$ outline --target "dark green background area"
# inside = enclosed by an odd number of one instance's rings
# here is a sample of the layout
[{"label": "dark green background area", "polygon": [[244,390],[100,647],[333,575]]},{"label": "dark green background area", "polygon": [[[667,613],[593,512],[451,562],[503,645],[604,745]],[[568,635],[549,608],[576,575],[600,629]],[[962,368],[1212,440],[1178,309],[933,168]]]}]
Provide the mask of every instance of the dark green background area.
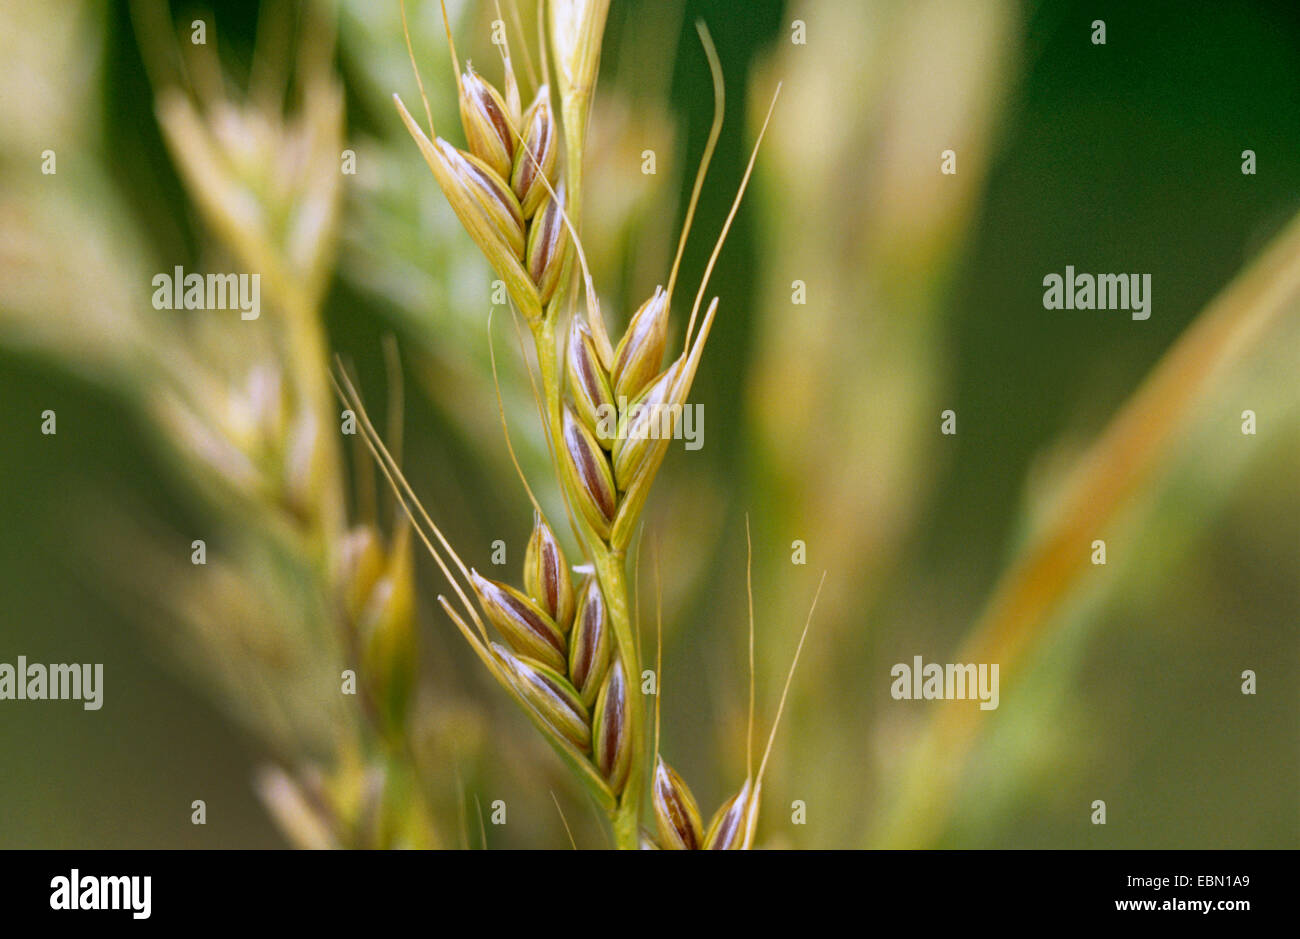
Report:
[{"label": "dark green background area", "polygon": [[[1067,427],[1099,430],[1199,311],[1300,207],[1300,20],[1294,3],[1222,4],[1032,3],[1023,10],[1020,58],[974,229],[947,301],[951,356],[946,395],[960,405],[962,428],[913,535],[918,581],[933,574],[975,599],[985,595],[1005,563],[1030,462]],[[98,570],[76,528],[86,507],[107,499],[166,518],[180,532],[198,522],[133,416],[94,387],[34,359],[0,352],[0,661],[104,662],[104,710],[84,713],[75,702],[0,702],[0,847],[256,847],[282,844],[252,793],[250,775],[266,754],[166,663]],[[1154,589],[1184,621],[1183,655],[1149,668],[1152,650],[1130,622],[1117,621],[1086,659],[1090,706],[1114,709],[1116,765],[1094,765],[1063,794],[1048,786],[1030,794],[996,846],[1081,844],[1055,805],[1113,790],[1141,809],[1141,822],[1125,828],[1124,846],[1296,846],[1299,745],[1296,690],[1300,597],[1292,574],[1300,557],[1300,522],[1293,497],[1258,522],[1271,530],[1260,539],[1227,522],[1206,534],[1214,563],[1231,572],[1234,591],[1224,607],[1251,610],[1250,619],[1224,623],[1215,609],[1180,607],[1177,583]],[[102,105],[108,137],[102,157],[152,239],[187,266],[197,260],[200,233],[161,141],[125,3],[117,2],[106,37]],[[681,165],[694,166],[709,128],[711,88],[691,22],[708,21],[728,78],[728,121],[742,125],[749,69],[788,28],[783,2],[686,2],[670,93],[685,145]],[[741,212],[712,282],[734,312],[718,321],[697,393],[712,402],[745,384],[752,344],[747,318],[756,302],[754,215]],[[1092,272],[1150,272],[1154,287],[1151,320],[1134,324],[1125,313],[1044,316],[1041,278],[1068,265]],[[1260,704],[1282,721],[1245,713],[1255,702],[1243,699],[1223,724],[1175,696],[1191,684],[1219,682],[1218,660],[1240,656],[1275,672]],[[338,288],[327,311],[336,347],[372,362],[385,321],[353,292]],[[236,63],[251,47],[257,3],[219,3],[215,28]],[[614,1],[605,65],[616,59],[629,25],[660,14],[661,0]],[[733,467],[746,445],[738,422],[713,422],[704,458]],[[724,133],[713,170],[719,179],[738,180],[750,141]],[[706,188],[695,230],[717,232],[734,190]],[[712,243],[700,236],[687,249],[681,282],[697,283]],[[1190,834],[1181,824],[1198,798],[1214,804],[1220,821]],[[1106,20],[1107,45],[1095,48],[1087,38],[1092,19]],[[40,435],[40,413],[57,410],[58,436]],[[188,822],[194,798],[207,802],[208,826]],[[1257,175],[1239,172],[1244,149],[1257,152]],[[1161,771],[1205,764],[1198,779]],[[354,127],[375,118],[348,107]],[[199,8],[173,3],[178,20]]]}]

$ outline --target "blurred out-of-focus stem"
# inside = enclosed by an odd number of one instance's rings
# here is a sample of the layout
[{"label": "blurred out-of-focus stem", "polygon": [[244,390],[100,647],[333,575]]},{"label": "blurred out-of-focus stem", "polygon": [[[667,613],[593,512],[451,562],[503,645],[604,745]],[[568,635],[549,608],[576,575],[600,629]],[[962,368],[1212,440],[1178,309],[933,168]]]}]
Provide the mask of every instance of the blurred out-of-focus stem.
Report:
[{"label": "blurred out-of-focus stem", "polygon": [[[1050,513],[1002,578],[955,662],[998,663],[1004,683],[1012,684],[1034,645],[1045,639],[1055,622],[1054,615],[1079,583],[1088,565],[1090,540],[1122,514],[1139,487],[1153,480],[1180,439],[1194,405],[1236,368],[1249,367],[1250,355],[1269,329],[1284,318],[1300,315],[1300,219],[1298,215],[1247,270],[1216,298],[1169,351],[1136,394],[1116,416],[1061,490]],[[918,847],[932,844],[943,830],[968,755],[992,713],[975,708],[941,707],[913,751],[872,842],[881,847]]]}]

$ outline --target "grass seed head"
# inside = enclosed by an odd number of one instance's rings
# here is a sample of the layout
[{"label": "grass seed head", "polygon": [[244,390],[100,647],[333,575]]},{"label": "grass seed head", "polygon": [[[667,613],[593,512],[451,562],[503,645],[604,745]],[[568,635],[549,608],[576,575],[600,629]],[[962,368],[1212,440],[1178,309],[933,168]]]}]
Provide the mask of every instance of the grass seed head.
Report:
[{"label": "grass seed head", "polygon": [[[479,629],[477,634],[443,597],[439,601],[492,672],[512,693],[609,812],[620,846],[746,848],[753,839],[762,769],[722,806],[705,831],[694,798],[683,780],[658,757],[658,713],[651,794],[658,836],[642,828],[644,705],[628,684],[638,677],[639,653],[621,575],[626,550],[689,392],[718,307],[716,298],[708,305],[697,335],[694,328],[710,275],[752,170],[756,148],[709,261],[691,312],[681,356],[661,372],[667,336],[670,297],[687,231],[721,121],[721,77],[710,38],[700,29],[716,84],[715,124],[698,177],[666,292],[661,286],[632,316],[617,349],[611,347],[576,227],[580,222],[584,142],[609,0],[551,0],[549,5],[550,68],[543,39],[543,77],[554,75],[558,109],[543,83],[523,114],[508,49],[504,49],[506,96],[469,67],[461,74],[452,49],[468,153],[435,136],[430,117],[430,142],[398,99],[398,109],[453,208],[532,327],[547,401],[542,411],[569,502],[591,529],[578,532],[593,573],[574,592],[563,553],[539,511],[525,552],[523,592],[469,571],[437,532],[506,644],[488,643],[483,623],[444,562],[439,562]],[[574,315],[566,347],[559,356],[555,297],[571,257],[581,265],[587,313]],[[558,173],[561,131],[569,197]]]}]

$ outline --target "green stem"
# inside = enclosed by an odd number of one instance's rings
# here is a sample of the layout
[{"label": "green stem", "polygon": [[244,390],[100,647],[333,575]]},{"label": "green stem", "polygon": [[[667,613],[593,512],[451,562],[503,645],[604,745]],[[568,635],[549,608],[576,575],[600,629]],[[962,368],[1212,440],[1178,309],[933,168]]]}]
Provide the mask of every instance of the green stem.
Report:
[{"label": "green stem", "polygon": [[640,664],[628,608],[624,561],[622,555],[613,553],[602,543],[597,541],[593,559],[609,613],[617,646],[625,667],[628,686],[628,705],[632,754],[627,782],[612,820],[617,848],[635,850],[639,847],[640,807],[644,775],[645,708],[640,690]]}]

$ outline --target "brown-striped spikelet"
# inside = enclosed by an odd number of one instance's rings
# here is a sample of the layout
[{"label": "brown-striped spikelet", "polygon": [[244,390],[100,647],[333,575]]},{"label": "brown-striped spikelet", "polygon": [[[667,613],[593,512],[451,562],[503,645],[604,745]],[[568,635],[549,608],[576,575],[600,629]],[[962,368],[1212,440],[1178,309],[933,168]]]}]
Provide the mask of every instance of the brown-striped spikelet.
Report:
[{"label": "brown-striped spikelet", "polygon": [[705,837],[704,846],[706,850],[732,850],[746,847],[747,830],[755,801],[752,797],[751,781],[747,780],[736,795],[724,802],[712,819]]},{"label": "brown-striped spikelet", "polygon": [[593,731],[594,760],[614,792],[621,792],[626,781],[633,747],[630,731],[629,692],[624,668],[620,660],[615,659],[611,664],[596,702]]},{"label": "brown-striped spikelet", "polygon": [[563,673],[567,668],[567,649],[565,637],[547,613],[514,588],[484,578],[471,569],[470,580],[489,619],[516,653],[538,661],[547,666]]},{"label": "brown-striped spikelet", "polygon": [[561,632],[567,633],[572,625],[574,609],[574,594],[570,576],[564,555],[550,527],[539,513],[535,513],[533,530],[526,547],[524,565],[524,587],[530,598],[548,614]]},{"label": "brown-striped spikelet", "polygon": [[569,638],[570,645],[569,674],[583,701],[589,707],[594,704],[610,662],[613,646],[613,641],[603,595],[595,578],[590,576],[581,585],[573,629]]},{"label": "brown-striped spikelet", "polygon": [[507,668],[521,694],[533,707],[537,709],[553,728],[585,753],[591,748],[591,737],[589,712],[572,686],[560,672],[542,663],[515,655],[500,644],[492,643],[492,650]]},{"label": "brown-striped spikelet", "polygon": [[652,801],[660,842],[663,846],[671,849],[694,850],[701,848],[704,844],[701,818],[697,804],[689,788],[677,773],[659,757],[656,762],[652,784]]}]

